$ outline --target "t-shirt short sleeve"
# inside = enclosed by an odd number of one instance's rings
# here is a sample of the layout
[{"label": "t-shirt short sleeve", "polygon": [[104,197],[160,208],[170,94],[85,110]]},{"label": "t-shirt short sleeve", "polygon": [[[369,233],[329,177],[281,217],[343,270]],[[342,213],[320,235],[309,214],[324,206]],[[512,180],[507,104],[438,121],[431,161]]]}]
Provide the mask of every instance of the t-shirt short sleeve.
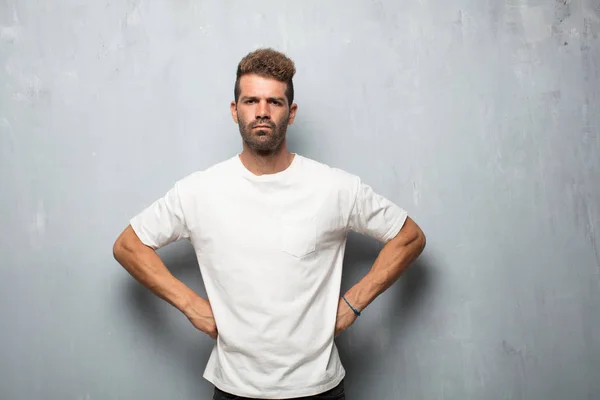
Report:
[{"label": "t-shirt short sleeve", "polygon": [[358,233],[369,236],[381,242],[385,243],[395,237],[404,224],[408,215],[406,211],[385,197],[377,193],[368,185],[357,179],[355,186],[356,193],[355,200],[349,219],[349,229]]},{"label": "t-shirt short sleeve", "polygon": [[167,192],[165,196],[157,200],[137,215],[130,220],[130,224],[142,243],[156,250],[157,249],[175,241],[189,238],[189,231],[186,222],[180,196],[180,189],[178,184],[177,184]]}]

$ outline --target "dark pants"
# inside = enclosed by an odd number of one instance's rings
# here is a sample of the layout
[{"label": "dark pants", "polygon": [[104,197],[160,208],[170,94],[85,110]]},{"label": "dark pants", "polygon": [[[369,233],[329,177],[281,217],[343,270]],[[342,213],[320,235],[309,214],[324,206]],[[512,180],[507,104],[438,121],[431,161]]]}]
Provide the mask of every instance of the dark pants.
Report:
[{"label": "dark pants", "polygon": [[[344,381],[342,380],[335,388],[319,394],[311,396],[296,398],[293,400],[345,400]],[[214,395],[212,400],[254,400],[250,398],[236,396],[223,391],[215,387]]]}]

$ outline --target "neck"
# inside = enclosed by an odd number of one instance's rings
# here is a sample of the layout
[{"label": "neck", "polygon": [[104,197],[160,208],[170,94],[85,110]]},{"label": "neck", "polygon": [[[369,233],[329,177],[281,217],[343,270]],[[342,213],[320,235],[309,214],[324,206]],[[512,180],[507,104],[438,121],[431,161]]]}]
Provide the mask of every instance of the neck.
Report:
[{"label": "neck", "polygon": [[285,143],[283,143],[278,149],[271,152],[260,152],[252,149],[244,142],[243,150],[240,156],[243,165],[251,172],[256,175],[274,174],[283,171],[289,167],[294,157],[292,153],[287,150]]}]

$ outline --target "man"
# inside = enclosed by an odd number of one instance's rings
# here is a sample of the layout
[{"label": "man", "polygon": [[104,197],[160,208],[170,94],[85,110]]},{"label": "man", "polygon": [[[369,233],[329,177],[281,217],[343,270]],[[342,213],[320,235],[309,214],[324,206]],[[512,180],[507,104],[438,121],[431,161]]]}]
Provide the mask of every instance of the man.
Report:
[{"label": "man", "polygon": [[[238,65],[233,101],[230,106],[233,119],[238,125],[243,141],[243,152],[204,170],[192,173],[177,182],[166,194],[132,219],[114,245],[114,255],[127,271],[143,285],[181,311],[195,327],[216,340],[203,377],[215,386],[214,399],[254,398],[259,399],[344,399],[344,371],[333,338],[354,323],[358,315],[380,294],[393,284],[409,264],[417,258],[425,246],[425,236],[405,211],[374,191],[356,176],[290,152],[286,146],[286,130],[294,121],[298,107],[293,101],[295,65],[284,55],[271,49],[261,49],[248,54]],[[368,274],[346,293],[340,297],[342,264],[348,231],[359,232],[386,243]],[[180,239],[187,239],[193,244],[205,285],[208,299],[202,298],[170,274],[154,250]]]}]

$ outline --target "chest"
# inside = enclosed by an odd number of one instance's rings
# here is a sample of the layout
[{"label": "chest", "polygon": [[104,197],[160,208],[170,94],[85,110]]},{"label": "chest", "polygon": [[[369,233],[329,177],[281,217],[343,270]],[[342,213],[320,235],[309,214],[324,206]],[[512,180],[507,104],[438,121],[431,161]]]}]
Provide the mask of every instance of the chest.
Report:
[{"label": "chest", "polygon": [[194,203],[190,213],[193,217],[192,232],[192,240],[201,251],[216,254],[225,254],[233,252],[250,257],[286,256],[292,259],[301,259],[328,248],[335,246],[345,239],[348,214],[348,205],[335,191],[326,190],[322,187],[309,187],[302,190],[288,190],[281,188],[275,191],[263,190],[259,191],[240,188],[233,191],[231,187],[220,189]]}]

